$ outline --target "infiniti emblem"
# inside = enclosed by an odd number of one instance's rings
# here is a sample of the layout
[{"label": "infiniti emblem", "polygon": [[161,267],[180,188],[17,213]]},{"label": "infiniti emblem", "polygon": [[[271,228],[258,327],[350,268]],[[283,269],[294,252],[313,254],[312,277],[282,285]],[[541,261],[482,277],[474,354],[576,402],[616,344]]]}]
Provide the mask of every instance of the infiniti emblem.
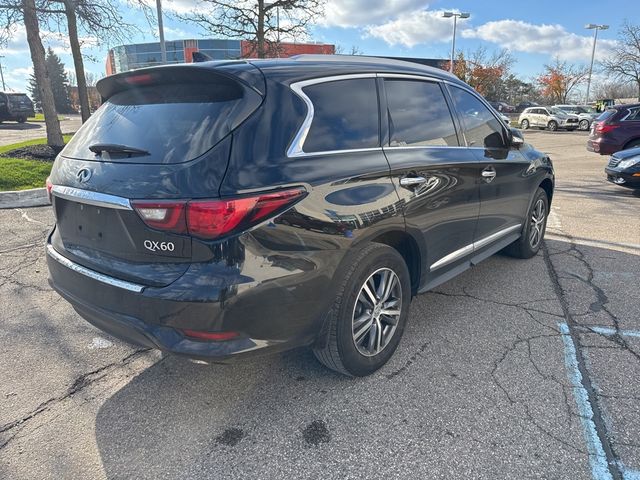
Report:
[{"label": "infiniti emblem", "polygon": [[77,180],[81,183],[85,183],[86,182],[90,179],[92,175],[92,171],[90,169],[86,168],[82,168],[77,172],[76,176]]}]

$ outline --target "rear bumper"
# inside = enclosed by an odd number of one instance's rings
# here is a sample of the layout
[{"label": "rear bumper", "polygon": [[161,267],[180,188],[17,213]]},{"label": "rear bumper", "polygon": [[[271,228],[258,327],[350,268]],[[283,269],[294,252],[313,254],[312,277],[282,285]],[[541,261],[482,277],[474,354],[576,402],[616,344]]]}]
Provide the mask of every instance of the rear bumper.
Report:
[{"label": "rear bumper", "polygon": [[[102,330],[130,343],[159,349],[193,358],[217,361],[260,353],[271,353],[313,343],[321,327],[322,319],[330,304],[332,271],[327,263],[305,271],[283,275],[282,269],[274,269],[272,278],[268,278],[268,267],[262,266],[260,281],[239,274],[236,268],[218,264],[194,264],[182,277],[166,287],[159,288],[143,286],[139,289],[107,282],[99,275],[88,275],[82,268],[73,268],[50,253],[48,244],[47,260],[50,274],[49,283],[85,319]],[[183,333],[184,329],[211,332],[238,332],[238,336],[230,340],[220,341],[204,341],[191,338]]]},{"label": "rear bumper", "polygon": [[587,141],[587,150],[591,152],[598,153],[602,155],[610,155],[622,149],[622,146],[617,144],[607,142],[605,138],[600,137],[598,138],[589,138]]}]

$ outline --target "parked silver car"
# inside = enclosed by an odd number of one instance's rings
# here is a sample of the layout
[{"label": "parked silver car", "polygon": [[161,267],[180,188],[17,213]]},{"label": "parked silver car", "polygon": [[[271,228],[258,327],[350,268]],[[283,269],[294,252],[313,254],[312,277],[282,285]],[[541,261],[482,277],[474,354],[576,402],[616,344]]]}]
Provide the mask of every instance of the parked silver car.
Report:
[{"label": "parked silver car", "polygon": [[579,124],[578,129],[586,131],[590,129],[591,124],[595,118],[597,118],[600,114],[594,107],[585,105],[555,105],[554,108],[558,108],[568,113],[578,115],[579,120]]},{"label": "parked silver car", "polygon": [[569,114],[558,108],[552,107],[531,107],[524,110],[519,117],[519,123],[521,128],[525,130],[531,127],[545,128],[551,131],[555,131],[561,128],[572,131],[578,128],[579,120],[578,116],[574,114]]}]

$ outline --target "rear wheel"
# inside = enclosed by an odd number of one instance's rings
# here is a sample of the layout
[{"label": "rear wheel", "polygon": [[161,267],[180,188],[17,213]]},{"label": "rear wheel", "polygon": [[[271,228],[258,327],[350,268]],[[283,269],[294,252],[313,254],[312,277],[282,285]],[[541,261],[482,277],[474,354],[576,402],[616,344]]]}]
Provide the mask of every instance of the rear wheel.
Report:
[{"label": "rear wheel", "polygon": [[334,304],[328,316],[328,340],[324,346],[314,348],[314,354],[319,361],[332,370],[351,376],[364,376],[373,373],[385,364],[393,354],[400,340],[407,320],[411,294],[410,278],[407,266],[401,255],[394,249],[385,245],[373,243],[367,246],[347,260],[339,279],[339,284]]},{"label": "rear wheel", "polygon": [[558,124],[556,121],[552,120],[550,121],[549,121],[547,126],[548,130],[553,131],[557,131],[558,129]]},{"label": "rear wheel", "polygon": [[517,258],[527,259],[536,255],[540,249],[546,229],[547,218],[549,213],[549,201],[546,193],[544,189],[538,188],[526,219],[526,223],[523,228],[521,237],[505,249],[506,253]]},{"label": "rear wheel", "polygon": [[17,120],[18,123],[25,123],[27,119],[26,117],[19,117]]},{"label": "rear wheel", "polygon": [[624,147],[625,151],[627,149],[638,147],[640,147],[640,140],[634,140],[625,145]]},{"label": "rear wheel", "polygon": [[589,121],[585,119],[584,119],[579,122],[579,129],[584,131],[589,130]]},{"label": "rear wheel", "polygon": [[528,129],[530,125],[528,120],[527,119],[523,119],[521,122],[521,129],[526,130]]}]

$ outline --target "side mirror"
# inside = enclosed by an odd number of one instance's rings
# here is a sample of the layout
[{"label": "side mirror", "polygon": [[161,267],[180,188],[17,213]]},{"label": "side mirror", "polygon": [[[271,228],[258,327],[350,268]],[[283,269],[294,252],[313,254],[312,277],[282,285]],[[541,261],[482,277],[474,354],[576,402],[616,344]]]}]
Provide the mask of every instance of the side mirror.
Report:
[{"label": "side mirror", "polygon": [[510,142],[511,146],[517,149],[521,148],[525,143],[524,138],[522,135],[521,131],[515,128],[511,128],[509,129],[510,135]]}]

